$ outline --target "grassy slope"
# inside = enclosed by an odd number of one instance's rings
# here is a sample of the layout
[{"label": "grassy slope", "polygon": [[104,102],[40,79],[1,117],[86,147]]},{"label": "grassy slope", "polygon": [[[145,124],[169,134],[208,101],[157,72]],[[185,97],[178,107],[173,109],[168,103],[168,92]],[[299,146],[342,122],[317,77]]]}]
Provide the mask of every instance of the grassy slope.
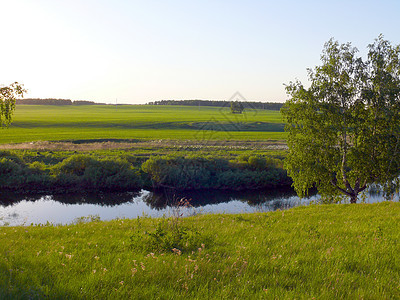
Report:
[{"label": "grassy slope", "polygon": [[[285,134],[282,129],[282,120],[279,112],[262,110],[249,111],[242,115],[233,115],[226,109],[207,107],[167,106],[149,106],[145,105],[127,106],[82,106],[37,106],[21,105],[16,108],[13,124],[7,129],[1,131],[0,143],[11,143],[44,140],[89,139],[97,138],[142,139],[187,139],[191,140],[208,139],[285,139]],[[215,130],[204,130],[210,128]]]},{"label": "grassy slope", "polygon": [[179,221],[180,226],[193,226],[209,239],[199,240],[205,244],[193,253],[174,254],[170,252],[136,251],[130,247],[130,237],[138,232],[152,231],[157,221],[144,218],[137,220],[119,220],[63,226],[0,228],[0,294],[5,298],[42,298],[46,295],[52,298],[78,298],[97,299],[130,298],[201,299],[208,298],[223,299],[293,298],[316,299],[358,298],[377,299],[400,298],[399,224],[400,218],[400,203],[387,202],[376,204],[341,205],[325,205],[295,208],[290,210],[258,214],[230,215],[209,215],[186,218]]}]

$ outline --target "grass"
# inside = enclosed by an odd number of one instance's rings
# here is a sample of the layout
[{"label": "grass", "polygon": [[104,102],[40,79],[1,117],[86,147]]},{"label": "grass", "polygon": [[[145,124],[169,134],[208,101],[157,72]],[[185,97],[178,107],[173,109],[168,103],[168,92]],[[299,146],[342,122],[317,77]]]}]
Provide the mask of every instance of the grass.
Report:
[{"label": "grass", "polygon": [[[187,218],[163,219],[140,218],[133,220],[124,219],[105,222],[98,221],[59,226],[0,227],[0,294],[3,299],[40,299],[44,298],[71,299],[130,299],[205,299],[257,299],[261,298],[278,299],[337,299],[387,299],[400,297],[400,262],[398,258],[400,234],[398,227],[400,219],[400,203],[384,202],[379,204],[335,205],[317,205],[267,213],[231,215],[201,215]],[[160,244],[160,237],[176,232],[177,228],[193,234],[188,239],[187,234],[177,238],[189,240],[195,247],[191,249],[170,249],[172,244],[166,243]]]},{"label": "grass", "polygon": [[195,140],[258,140],[262,139],[279,140],[285,139],[286,135],[283,131],[282,119],[279,111],[257,110],[247,110],[243,115],[231,114],[228,108],[173,106],[126,105],[122,106],[73,106],[17,105],[12,125],[7,129],[1,130],[0,143],[16,143],[47,140],[104,139],[175,139],[180,140],[184,139]]}]

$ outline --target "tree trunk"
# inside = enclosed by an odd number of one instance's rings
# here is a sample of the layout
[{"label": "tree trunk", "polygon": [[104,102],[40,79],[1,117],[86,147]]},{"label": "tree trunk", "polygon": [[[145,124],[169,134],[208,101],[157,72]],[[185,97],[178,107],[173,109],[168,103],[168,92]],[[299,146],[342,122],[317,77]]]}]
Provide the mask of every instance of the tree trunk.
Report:
[{"label": "tree trunk", "polygon": [[356,204],[357,202],[358,197],[358,193],[354,193],[351,195],[350,202],[352,204]]},{"label": "tree trunk", "polygon": [[354,204],[357,203],[358,198],[358,194],[366,189],[367,185],[367,180],[365,180],[362,187],[360,187],[360,185],[361,179],[359,178],[356,179],[355,186],[353,189],[350,184],[347,180],[347,178],[346,177],[343,181],[346,188],[342,188],[339,186],[337,184],[336,178],[335,178],[331,180],[331,184],[334,186],[340,191],[346,195],[350,197],[350,203]]}]

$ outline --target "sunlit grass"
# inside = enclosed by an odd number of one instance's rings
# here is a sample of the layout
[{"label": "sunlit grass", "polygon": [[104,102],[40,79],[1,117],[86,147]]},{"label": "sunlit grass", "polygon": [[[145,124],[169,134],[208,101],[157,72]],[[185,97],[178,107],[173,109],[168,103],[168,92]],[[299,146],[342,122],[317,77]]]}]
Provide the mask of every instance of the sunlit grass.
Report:
[{"label": "sunlit grass", "polygon": [[140,250],[132,245],[132,236],[155,230],[159,221],[147,218],[84,223],[65,226],[0,227],[0,294],[5,298],[55,298],[66,299],[77,298],[100,299],[128,298],[193,299],[258,299],[262,298],[281,299],[341,299],[383,299],[400,297],[400,262],[398,258],[400,234],[398,227],[400,219],[400,203],[385,202],[380,204],[328,205],[302,207],[284,211],[254,214],[230,215],[202,215],[178,220],[180,226],[199,231],[202,235],[199,240],[200,246],[191,252],[160,250],[153,250],[147,246]]},{"label": "sunlit grass", "polygon": [[202,107],[158,106],[137,105],[131,106],[77,106],[41,106],[19,105],[16,109],[12,125],[7,129],[2,129],[0,137],[0,143],[11,143],[28,142],[42,140],[101,139],[109,138],[130,139],[176,139],[205,140],[213,139],[226,140],[236,139],[241,140],[254,140],[265,139],[280,140],[285,139],[286,135],[283,131],[282,117],[278,111],[256,110],[250,110],[241,115],[232,115],[227,108]]}]

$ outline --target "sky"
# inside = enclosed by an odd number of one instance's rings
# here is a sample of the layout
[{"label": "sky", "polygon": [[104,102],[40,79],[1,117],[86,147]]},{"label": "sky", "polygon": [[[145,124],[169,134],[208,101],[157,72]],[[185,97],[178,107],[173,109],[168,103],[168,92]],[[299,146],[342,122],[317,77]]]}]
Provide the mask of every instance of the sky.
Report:
[{"label": "sky", "polygon": [[342,43],[350,42],[360,50],[360,55],[365,55],[367,45],[381,34],[394,45],[400,44],[400,0],[338,0],[334,1],[292,0],[266,1],[250,0],[245,1],[227,0],[199,1],[109,0],[0,0],[0,84],[7,85],[16,81],[23,84],[28,91],[25,97],[34,98],[54,98],[112,103],[138,104],[165,99],[192,99],[229,100],[234,93],[239,92],[247,101],[284,102],[287,98],[284,85],[297,79],[307,83],[307,69],[320,64],[320,57],[324,43],[333,38]]}]

